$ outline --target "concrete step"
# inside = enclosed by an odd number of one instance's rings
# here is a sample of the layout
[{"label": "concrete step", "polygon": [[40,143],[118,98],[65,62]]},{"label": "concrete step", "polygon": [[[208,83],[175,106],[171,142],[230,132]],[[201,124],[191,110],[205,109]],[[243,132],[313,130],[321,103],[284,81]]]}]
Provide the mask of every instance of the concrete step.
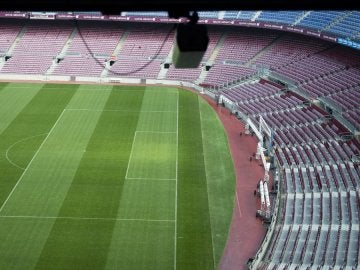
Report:
[{"label": "concrete step", "polygon": [[69,36],[67,42],[66,40],[65,44],[60,52],[57,57],[53,60],[51,65],[48,69],[45,74],[48,75],[52,74],[55,69],[58,65],[59,64],[57,58],[60,57],[64,57],[67,51],[71,45],[73,41],[74,38],[78,32],[77,28],[75,26],[74,28]]},{"label": "concrete step", "polygon": [[[116,59],[122,48],[130,32],[130,30],[126,30],[120,38],[117,45],[116,46],[112,54],[112,56]],[[101,73],[100,77],[106,77],[111,69],[110,62],[111,61],[107,61],[103,70]]]}]

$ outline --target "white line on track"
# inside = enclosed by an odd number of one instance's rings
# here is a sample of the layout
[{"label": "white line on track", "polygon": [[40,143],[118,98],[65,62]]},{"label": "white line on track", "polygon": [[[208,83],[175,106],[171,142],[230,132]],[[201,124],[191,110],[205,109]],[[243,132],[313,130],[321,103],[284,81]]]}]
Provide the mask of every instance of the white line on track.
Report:
[{"label": "white line on track", "polygon": [[132,221],[153,222],[175,222],[175,220],[159,219],[160,220],[154,219],[144,219],[116,218],[110,218],[90,217],[81,217],[61,216],[56,216],[58,217],[52,216],[41,216],[21,215],[7,215],[1,216],[0,214],[0,218],[15,219],[53,219],[74,220],[93,220],[114,221]]},{"label": "white line on track", "polygon": [[62,117],[65,111],[64,109],[54,124],[45,138],[41,144],[38,149],[35,153],[30,161],[21,175],[13,188],[6,199],[2,205],[0,209],[0,214],[14,192],[17,187],[21,181],[34,160],[40,151],[46,141],[55,128],[59,121]]},{"label": "white line on track", "polygon": [[240,218],[242,217],[242,215],[239,202],[237,190],[236,193],[236,198],[238,210]]}]

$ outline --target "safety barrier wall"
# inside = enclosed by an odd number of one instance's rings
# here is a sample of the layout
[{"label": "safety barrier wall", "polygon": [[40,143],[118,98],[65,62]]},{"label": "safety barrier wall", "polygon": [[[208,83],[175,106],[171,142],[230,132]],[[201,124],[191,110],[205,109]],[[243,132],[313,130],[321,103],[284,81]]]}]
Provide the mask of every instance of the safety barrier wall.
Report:
[{"label": "safety barrier wall", "polygon": [[250,265],[248,265],[251,270],[253,269],[255,270],[260,268],[261,264],[264,264],[264,259],[270,246],[274,239],[273,239],[276,226],[281,223],[281,218],[283,215],[282,211],[284,211],[284,206],[280,205],[281,201],[280,202],[282,191],[281,193],[282,187],[282,181],[284,178],[282,171],[279,171],[278,168],[280,168],[278,161],[275,158],[275,171],[279,173],[274,176],[274,181],[278,181],[277,194],[275,201],[275,204],[273,204],[273,213],[270,225],[261,245],[254,258]]}]

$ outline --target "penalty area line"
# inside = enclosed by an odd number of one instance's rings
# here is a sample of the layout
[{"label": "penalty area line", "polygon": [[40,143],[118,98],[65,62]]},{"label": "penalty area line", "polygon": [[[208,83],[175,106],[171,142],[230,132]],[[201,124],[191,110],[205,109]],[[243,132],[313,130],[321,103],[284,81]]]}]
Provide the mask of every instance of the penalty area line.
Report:
[{"label": "penalty area line", "polygon": [[0,209],[0,214],[16,189],[18,185],[19,185],[27,171],[38,154],[48,138],[53,131],[56,126],[63,115],[65,111],[65,109],[64,109],[54,124],[45,138],[35,153],[30,161],[27,165],[23,172],[16,183],[11,191],[5,200]]}]

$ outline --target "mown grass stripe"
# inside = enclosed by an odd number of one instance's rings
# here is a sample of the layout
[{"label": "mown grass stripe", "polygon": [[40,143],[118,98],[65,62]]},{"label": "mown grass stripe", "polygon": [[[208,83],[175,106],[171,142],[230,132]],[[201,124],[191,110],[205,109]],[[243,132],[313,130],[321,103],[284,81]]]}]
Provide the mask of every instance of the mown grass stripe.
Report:
[{"label": "mown grass stripe", "polygon": [[28,87],[24,89],[15,91],[12,88],[12,84],[7,84],[0,92],[0,134],[6,129],[17,116],[27,105],[36,95],[41,89],[42,85],[34,85],[36,86],[26,85]]},{"label": "mown grass stripe", "polygon": [[[80,224],[77,220],[57,219],[49,236],[37,264],[36,269],[102,269],[106,262],[108,250],[111,242],[114,227],[125,177],[126,166],[129,156],[132,137],[135,130],[139,113],[129,113],[125,114],[114,111],[107,111],[116,108],[121,108],[130,104],[135,111],[140,108],[142,100],[142,93],[136,90],[136,97],[133,92],[125,92],[117,91],[117,86],[111,93],[87,146],[72,183],[59,213],[60,217],[72,216],[82,218],[95,218],[89,222]],[[108,219],[112,221],[105,224],[97,218]],[[67,238],[72,235],[76,235],[76,238]]]},{"label": "mown grass stripe", "polygon": [[[177,89],[146,87],[147,98],[137,109],[133,106],[144,91],[143,87],[92,85],[51,85],[46,92],[49,97],[44,99],[34,108],[26,114],[26,121],[19,121],[18,116],[0,136],[0,151],[5,152],[0,158],[0,195],[4,186],[11,185],[11,171],[19,178],[22,170],[6,161],[6,149],[16,143],[8,152],[9,157],[22,167],[26,167],[64,108],[64,120],[63,131],[54,130],[55,138],[49,134],[50,145],[43,150],[51,154],[48,159],[40,150],[41,160],[34,162],[39,165],[28,171],[32,176],[28,194],[16,200],[27,209],[27,205],[35,200],[41,203],[28,212],[16,207],[0,216],[0,269],[33,269],[35,265],[40,269],[124,269],[128,270],[155,269],[213,269],[218,260],[227,231],[225,218],[232,209],[225,209],[222,194],[224,190],[233,196],[228,190],[223,189],[225,185],[234,183],[221,170],[228,169],[226,155],[218,149],[226,147],[226,142],[218,143],[224,138],[218,129],[219,123],[211,119],[214,115],[207,109],[200,112],[205,105],[192,93],[180,91],[179,101]],[[129,161],[130,147],[136,130],[144,136],[156,136],[156,132],[171,136],[178,136],[178,194],[176,195],[176,177],[159,181],[160,178],[128,179],[113,188],[113,178],[107,177],[107,173],[116,175],[117,180],[123,181],[124,175],[116,170],[119,166],[125,170]],[[73,172],[67,189],[54,193],[50,197],[58,197],[59,210],[43,211],[49,204],[36,198],[47,196],[40,189],[68,171],[69,167],[60,169],[63,161],[51,164],[61,171],[45,165],[55,156],[61,153],[64,146],[63,139],[68,137],[68,133],[81,132],[87,128],[81,123],[69,126],[75,119],[89,114],[96,115],[95,129],[91,128],[87,140],[74,145],[75,155],[81,157],[70,168]],[[128,116],[136,128],[128,132],[129,138],[124,138],[123,131]],[[63,104],[63,97],[74,92],[72,87],[79,87],[68,106]],[[128,145],[128,151],[118,151],[119,140]],[[24,84],[16,84],[23,89],[11,88],[15,91],[25,91]],[[118,157],[116,166],[112,162],[114,155]],[[106,130],[110,135],[103,135],[100,129]],[[104,109],[104,92],[107,100]],[[36,95],[25,108],[33,101],[38,99]],[[58,188],[52,186],[51,193]],[[47,119],[48,113],[55,114]],[[212,246],[211,235],[215,238]],[[174,246],[177,251],[174,259]],[[11,126],[13,133],[8,133]],[[67,151],[72,149],[65,145]],[[212,251],[214,247],[215,259]],[[95,121],[93,116],[90,122]]]},{"label": "mown grass stripe", "polygon": [[201,131],[198,97],[191,92],[181,91],[179,105],[179,119],[178,180],[178,197],[177,232],[177,269],[213,269],[214,267],[212,247],[211,230],[205,172]]},{"label": "mown grass stripe", "polygon": [[[118,218],[174,219],[174,200],[176,185],[174,180],[153,180],[171,177],[171,179],[175,178],[176,116],[177,90],[162,88],[155,92],[153,88],[146,87],[136,131],[148,131],[134,133],[132,150],[133,155],[129,161],[130,168],[127,175],[136,178],[144,178],[139,180],[129,179],[125,181],[124,189],[118,213]],[[131,228],[129,223],[125,225],[118,221],[115,227],[112,241],[105,269],[123,269],[132,270],[153,269],[164,270],[172,269],[174,262],[174,224],[153,224],[140,227],[135,224]],[[155,114],[149,114],[148,111],[162,111]],[[169,109],[173,112],[168,113]]]},{"label": "mown grass stripe", "polygon": [[0,91],[6,87],[9,83],[10,82],[0,82]]},{"label": "mown grass stripe", "polygon": [[227,137],[222,124],[215,111],[207,103],[203,98],[199,99],[199,104],[201,123],[202,138],[204,155],[205,170],[206,174],[210,216],[214,255],[214,261],[215,267],[219,263],[226,243],[228,231],[230,227],[231,220],[234,207],[235,177],[232,159],[227,141]]},{"label": "mown grass stripe", "polygon": [[[93,131],[98,119],[99,113],[94,112],[90,113],[78,112],[65,112],[44,144],[41,150],[32,163],[23,180],[13,194],[2,213],[5,215],[35,215],[56,216],[60,209],[62,203],[70,186],[86,145]],[[5,265],[0,269],[33,269],[36,264],[54,224],[55,220],[3,220],[0,224],[0,228],[3,232],[7,228],[11,233],[1,240],[2,259]],[[88,93],[83,91],[79,92],[77,91],[67,106],[82,105],[83,103],[98,104],[101,99],[104,107],[109,93],[99,92],[92,92],[92,98],[87,97]],[[49,95],[55,98],[59,90],[48,89]],[[8,261],[14,256],[14,252],[19,259],[15,262],[15,266]],[[12,253],[3,250],[7,248],[12,249]],[[27,227],[33,227],[29,234]],[[37,119],[41,119],[41,113]],[[67,87],[64,92],[68,92]]]},{"label": "mown grass stripe", "polygon": [[[41,88],[37,93],[4,131],[0,136],[0,153],[4,153],[0,157],[0,200],[2,205],[22,173],[22,170],[10,164],[5,156],[6,150],[10,146],[22,139],[33,137],[18,144],[12,148],[10,153],[13,160],[25,168],[46,136],[36,136],[37,134],[48,133],[76,91],[79,86],[71,86],[56,92],[48,91],[46,85]],[[47,236],[46,232],[51,226],[51,221],[25,220],[4,220],[0,221],[0,269],[31,269],[37,260]],[[21,199],[25,204],[36,195],[34,193],[30,196],[21,197]],[[38,85],[23,84],[24,88],[28,86],[28,90]]]},{"label": "mown grass stripe", "polygon": [[[31,160],[31,163],[23,175],[21,185],[18,186],[3,209],[3,214],[18,215],[57,215],[63,201],[70,186],[83,153],[83,151],[96,125],[100,113],[94,112],[89,113],[85,112],[68,112],[63,110],[43,142]],[[107,93],[89,100],[85,97],[86,93],[81,92],[77,92],[71,100],[69,104],[71,104],[81,96],[88,102],[102,100],[104,106],[108,95]],[[51,97],[51,92],[57,93],[57,90],[48,89]],[[31,198],[31,200],[23,200],[23,198]]]},{"label": "mown grass stripe", "polygon": [[174,209],[175,215],[174,234],[174,270],[178,269],[177,268],[177,225],[178,205],[178,166],[179,138],[179,90],[177,94],[177,98],[176,113],[177,111],[176,118],[176,178],[175,197],[175,211]]},{"label": "mown grass stripe", "polygon": [[[46,136],[36,136],[40,134],[47,134],[50,130],[75,92],[78,86],[51,93],[47,89],[47,85],[43,85],[41,89],[37,93],[3,132],[0,136],[0,167],[1,171],[0,178],[0,204],[2,205],[22,173],[22,170],[10,164],[6,157],[6,153],[11,156],[13,161],[16,161],[16,164],[25,168],[30,161]],[[22,139],[25,143],[19,143],[11,149],[11,152],[7,151],[14,143],[21,141]],[[30,88],[35,86],[24,84]],[[23,140],[27,138],[31,138],[29,140]]]},{"label": "mown grass stripe", "polygon": [[45,138],[42,142],[37,150],[29,162],[21,175],[10,192],[8,196],[3,203],[0,208],[0,214],[4,208],[6,205],[6,204],[11,197],[14,192],[19,184],[20,184],[23,178],[23,177],[26,173],[34,160],[40,151],[47,139],[51,134],[54,129],[65,111],[63,110],[59,117],[50,130],[47,134]]}]

